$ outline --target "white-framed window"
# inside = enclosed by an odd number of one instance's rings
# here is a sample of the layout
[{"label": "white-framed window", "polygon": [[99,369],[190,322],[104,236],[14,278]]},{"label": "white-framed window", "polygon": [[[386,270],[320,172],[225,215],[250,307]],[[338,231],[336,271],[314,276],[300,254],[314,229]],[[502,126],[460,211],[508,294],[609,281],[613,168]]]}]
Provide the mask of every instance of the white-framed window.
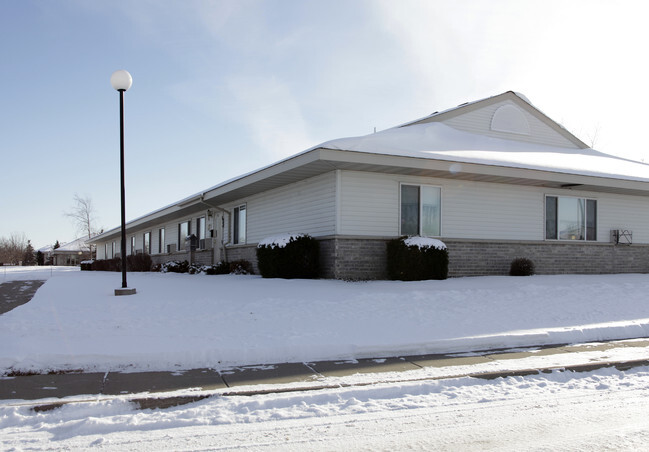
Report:
[{"label": "white-framed window", "polygon": [[190,228],[192,223],[188,220],[178,224],[178,250],[182,250],[185,249],[186,238],[190,235],[191,230]]},{"label": "white-framed window", "polygon": [[158,240],[158,252],[160,253],[164,253],[165,251],[165,229],[164,227],[159,229]]},{"label": "white-framed window", "polygon": [[143,235],[143,253],[147,254],[151,254],[151,232],[145,232]]},{"label": "white-framed window", "polygon": [[116,243],[115,241],[112,242],[110,258],[113,259],[115,257]]},{"label": "white-framed window", "polygon": [[400,184],[400,235],[407,235],[436,236],[441,236],[441,188],[433,186],[425,185]]},{"label": "white-framed window", "polygon": [[202,240],[206,239],[206,226],[205,217],[200,217],[196,219],[196,235],[198,240],[199,246],[199,248],[204,248],[200,245]]},{"label": "white-framed window", "polygon": [[246,204],[234,208],[233,213],[233,233],[232,235],[234,244],[242,244],[246,243]]},{"label": "white-framed window", "polygon": [[545,198],[545,236],[546,240],[576,240],[597,241],[597,200],[585,198],[548,195]]},{"label": "white-framed window", "polygon": [[130,241],[130,254],[133,255],[137,252],[135,250],[136,242],[136,238],[135,236],[131,236]]}]

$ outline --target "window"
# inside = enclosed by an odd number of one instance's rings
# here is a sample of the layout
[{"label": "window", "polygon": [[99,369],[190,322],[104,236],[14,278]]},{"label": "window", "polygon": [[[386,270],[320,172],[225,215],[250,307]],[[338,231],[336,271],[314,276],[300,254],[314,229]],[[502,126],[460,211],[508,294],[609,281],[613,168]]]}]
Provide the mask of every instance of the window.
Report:
[{"label": "window", "polygon": [[108,243],[105,243],[104,246],[104,259],[108,259],[109,258],[108,255]]},{"label": "window", "polygon": [[241,244],[245,243],[246,239],[246,205],[242,205],[235,208],[233,216],[233,244]]},{"label": "window", "polygon": [[158,242],[158,252],[160,253],[164,253],[165,251],[165,231],[164,227],[159,229]]},{"label": "window", "polygon": [[597,201],[590,199],[570,197],[546,196],[545,205],[546,239],[551,240],[584,240],[593,241],[597,240]]},{"label": "window", "polygon": [[186,238],[189,236],[190,232],[190,221],[186,221],[179,224],[178,233],[178,249],[181,250],[185,248]]},{"label": "window", "polygon": [[205,239],[205,217],[198,217],[196,221],[196,234],[197,238],[199,241],[199,248],[200,246],[201,240]]},{"label": "window", "polygon": [[111,259],[115,257],[116,242],[114,241],[112,242],[111,255]]},{"label": "window", "polygon": [[130,242],[131,245],[130,254],[133,255],[135,254],[135,246],[136,240],[135,236],[132,236]]},{"label": "window", "polygon": [[151,254],[151,242],[150,240],[151,236],[151,232],[147,232],[143,234],[143,253],[147,254]]},{"label": "window", "polygon": [[402,235],[441,236],[441,190],[439,187],[412,185],[407,185],[403,184],[401,187],[401,199],[400,226]]}]

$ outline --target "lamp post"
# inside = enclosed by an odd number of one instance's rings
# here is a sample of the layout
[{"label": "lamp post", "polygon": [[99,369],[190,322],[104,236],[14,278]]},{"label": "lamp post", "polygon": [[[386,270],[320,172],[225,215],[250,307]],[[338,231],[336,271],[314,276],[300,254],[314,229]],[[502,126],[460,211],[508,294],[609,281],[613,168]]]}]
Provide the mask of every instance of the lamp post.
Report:
[{"label": "lamp post", "polygon": [[126,241],[125,218],[125,194],[124,171],[124,93],[132,86],[132,78],[129,72],[122,70],[118,70],[113,73],[110,80],[112,87],[119,92],[120,100],[120,173],[121,195],[121,257],[122,287],[119,289],[115,289],[115,295],[131,295],[137,293],[133,287],[129,289],[127,285],[126,266]]}]

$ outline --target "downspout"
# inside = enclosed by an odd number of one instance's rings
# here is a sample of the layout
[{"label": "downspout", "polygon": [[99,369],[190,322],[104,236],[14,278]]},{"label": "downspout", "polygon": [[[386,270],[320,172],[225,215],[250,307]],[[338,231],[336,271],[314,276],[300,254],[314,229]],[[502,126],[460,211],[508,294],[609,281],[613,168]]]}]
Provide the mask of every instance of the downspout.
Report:
[{"label": "downspout", "polygon": [[[204,193],[200,195],[199,202],[206,205],[211,208],[215,209],[223,213],[228,215],[228,225],[231,217],[231,212],[227,210],[215,205],[209,203],[204,200]],[[226,247],[230,242],[229,238],[230,234],[228,234],[228,240],[224,241],[225,237],[220,238],[220,247],[222,251],[223,257],[223,261],[227,262],[227,251]]]}]

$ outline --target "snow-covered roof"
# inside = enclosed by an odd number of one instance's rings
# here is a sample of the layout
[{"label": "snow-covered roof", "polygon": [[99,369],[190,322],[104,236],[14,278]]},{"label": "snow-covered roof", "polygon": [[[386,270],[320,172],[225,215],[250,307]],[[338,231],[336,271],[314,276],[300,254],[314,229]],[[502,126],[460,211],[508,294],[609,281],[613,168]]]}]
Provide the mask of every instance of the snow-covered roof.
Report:
[{"label": "snow-covered roof", "polygon": [[487,136],[459,130],[440,122],[429,122],[393,128],[363,136],[331,140],[318,146],[320,148],[377,154],[410,157],[497,166],[567,173],[577,175],[606,177],[649,182],[649,165],[603,153],[590,148],[582,149],[576,148],[556,147]]},{"label": "snow-covered roof", "polygon": [[87,243],[86,243],[89,239],[86,237],[82,237],[70,242],[66,243],[62,245],[58,248],[52,251],[55,253],[68,252],[86,252],[90,249]]}]

